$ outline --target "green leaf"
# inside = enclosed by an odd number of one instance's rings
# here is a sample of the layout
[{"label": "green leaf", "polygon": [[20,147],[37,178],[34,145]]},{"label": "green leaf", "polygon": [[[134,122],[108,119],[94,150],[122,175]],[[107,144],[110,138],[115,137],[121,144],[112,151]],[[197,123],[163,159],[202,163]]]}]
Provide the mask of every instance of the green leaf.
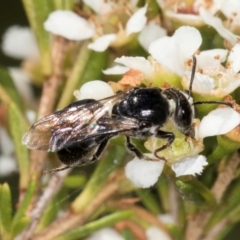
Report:
[{"label": "green leaf", "polygon": [[9,124],[10,131],[14,141],[17,158],[20,172],[20,185],[21,189],[25,189],[28,185],[29,175],[29,162],[28,151],[26,147],[21,144],[21,139],[23,135],[26,131],[28,127],[27,121],[26,120],[22,113],[23,109],[22,105],[21,100],[15,87],[7,71],[3,69],[0,69],[0,98],[3,102],[8,108]]},{"label": "green leaf", "polygon": [[51,1],[47,0],[22,0],[29,22],[34,33],[40,50],[41,60],[42,71],[44,75],[50,75],[52,69],[51,60],[51,55],[50,40],[49,33],[45,31],[44,27],[44,23],[47,19],[48,15],[53,11],[53,6]]},{"label": "green leaf", "polygon": [[24,217],[22,218],[18,221],[17,226],[16,224],[12,232],[12,236],[16,236],[20,233],[27,227],[30,222],[30,218],[28,217]]},{"label": "green leaf", "polygon": [[216,201],[213,194],[212,193],[208,188],[199,181],[195,179],[188,180],[187,181],[185,177],[181,177],[181,180],[177,180],[176,182],[176,186],[183,199],[188,201],[193,204],[203,208],[209,209],[215,207],[216,205]]},{"label": "green leaf", "polygon": [[11,77],[10,76],[8,70],[0,67],[0,99],[6,103],[14,103],[19,109],[23,110],[23,104],[20,96]]},{"label": "green leaf", "polygon": [[1,233],[3,237],[4,235],[3,239],[7,239],[10,238],[10,233],[12,217],[12,209],[11,194],[10,189],[7,183],[2,184],[4,185],[0,185],[0,235]]},{"label": "green leaf", "polygon": [[82,175],[70,175],[66,177],[64,181],[63,185],[68,188],[79,188],[85,185],[86,181],[87,181],[86,176]]},{"label": "green leaf", "polygon": [[68,199],[68,198],[65,197],[68,196],[68,193],[66,189],[64,188],[62,188],[60,192],[51,200],[44,212],[38,225],[37,231],[40,231],[46,227],[55,219],[56,219],[57,215],[59,212],[59,211],[63,209]]},{"label": "green leaf", "polygon": [[120,221],[130,218],[132,215],[132,211],[128,210],[124,211],[121,211],[113,213],[100,219],[89,223],[84,226],[78,228],[64,234],[59,237],[55,238],[55,240],[67,240],[78,239],[82,237],[86,236],[93,232],[105,227],[111,226]]},{"label": "green leaf", "polygon": [[145,207],[149,210],[154,214],[156,215],[160,213],[161,211],[159,204],[160,204],[151,192],[150,190],[146,189],[137,189],[136,192],[138,196],[141,200]]},{"label": "green leaf", "polygon": [[20,173],[20,186],[21,190],[25,190],[27,188],[29,181],[29,154],[28,150],[21,142],[22,137],[26,131],[27,129],[27,125],[24,118],[22,114],[16,106],[15,104],[11,104],[9,107],[8,113],[9,119],[9,124],[10,130],[13,140],[15,146],[15,150],[18,162],[19,169]]},{"label": "green leaf", "polygon": [[36,180],[33,178],[29,184],[28,188],[23,200],[20,205],[13,219],[12,230],[13,236],[15,236],[25,227],[24,222],[27,224],[27,220],[25,216],[25,214],[34,195],[36,188],[36,184],[37,186]]},{"label": "green leaf", "polygon": [[54,9],[71,10],[73,10],[75,4],[75,0],[52,0],[54,5]]}]

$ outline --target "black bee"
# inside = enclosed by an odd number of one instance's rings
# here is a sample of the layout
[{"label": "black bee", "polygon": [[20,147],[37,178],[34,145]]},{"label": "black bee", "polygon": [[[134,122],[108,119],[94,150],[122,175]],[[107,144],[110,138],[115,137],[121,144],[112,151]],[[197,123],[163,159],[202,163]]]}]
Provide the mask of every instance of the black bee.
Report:
[{"label": "black bee", "polygon": [[120,134],[126,135],[126,145],[128,149],[141,159],[146,157],[129,141],[131,137],[139,138],[153,136],[166,139],[166,144],[155,150],[154,154],[156,158],[162,159],[156,154],[171,145],[175,138],[174,134],[171,132],[162,131],[161,128],[169,119],[173,120],[177,129],[187,136],[194,137],[194,131],[192,124],[194,114],[193,105],[205,103],[222,103],[230,106],[231,104],[223,102],[212,101],[191,103],[191,87],[194,77],[196,62],[194,60],[195,66],[193,67],[189,95],[175,88],[169,88],[165,89],[157,88],[135,88],[125,92],[120,92],[113,96],[98,101],[93,99],[87,99],[75,102],[61,110],[41,119],[32,126],[27,133],[23,136],[22,143],[31,149],[44,150],[52,152],[56,152],[61,162],[65,164],[65,167],[54,169],[48,172],[53,172],[62,170],[79,165],[89,164],[95,162],[101,155],[110,139]]}]

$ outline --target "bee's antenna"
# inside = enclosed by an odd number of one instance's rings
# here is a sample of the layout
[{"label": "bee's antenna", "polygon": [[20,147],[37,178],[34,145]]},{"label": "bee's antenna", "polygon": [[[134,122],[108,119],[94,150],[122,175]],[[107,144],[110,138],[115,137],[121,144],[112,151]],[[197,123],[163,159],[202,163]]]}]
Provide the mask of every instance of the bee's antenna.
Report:
[{"label": "bee's antenna", "polygon": [[190,98],[192,94],[192,87],[195,75],[197,62],[195,55],[192,56],[193,62],[191,75],[189,89],[188,93],[189,97],[187,98]]},{"label": "bee's antenna", "polygon": [[212,100],[214,101],[198,101],[193,103],[192,105],[208,104],[219,104],[226,105],[232,108],[233,108],[233,106],[230,102],[220,101],[216,101]]}]

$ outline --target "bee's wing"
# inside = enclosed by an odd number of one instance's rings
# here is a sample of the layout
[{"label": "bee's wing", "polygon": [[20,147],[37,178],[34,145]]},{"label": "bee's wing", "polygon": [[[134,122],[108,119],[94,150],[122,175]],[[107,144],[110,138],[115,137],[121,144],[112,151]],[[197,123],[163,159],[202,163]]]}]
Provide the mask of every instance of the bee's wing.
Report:
[{"label": "bee's wing", "polygon": [[98,125],[96,124],[97,120],[103,116],[103,115],[107,115],[111,108],[115,104],[127,94],[121,93],[111,97],[98,101],[92,99],[88,99],[75,102],[63,109],[41,119],[32,126],[24,135],[22,139],[22,143],[31,149],[54,151],[57,151],[63,148],[72,142],[76,141],[80,141],[84,139],[89,135],[93,135],[94,133],[98,131]]}]

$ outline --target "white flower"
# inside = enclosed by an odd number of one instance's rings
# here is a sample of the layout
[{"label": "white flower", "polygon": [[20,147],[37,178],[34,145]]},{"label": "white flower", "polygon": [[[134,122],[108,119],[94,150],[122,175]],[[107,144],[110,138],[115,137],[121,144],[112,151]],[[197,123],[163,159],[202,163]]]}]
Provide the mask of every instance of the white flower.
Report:
[{"label": "white flower", "polygon": [[14,151],[14,146],[12,141],[10,137],[9,136],[9,135],[5,129],[6,128],[0,127],[0,139],[1,139],[0,143],[1,143],[0,147],[2,154],[7,156],[11,155]]},{"label": "white flower", "polygon": [[124,65],[124,67],[120,66],[115,66],[106,70],[102,71],[106,74],[123,74],[127,72],[128,70],[133,69],[138,70],[142,72],[146,75],[146,78],[150,77],[154,72],[153,69],[154,69],[152,65],[148,60],[143,57],[131,57],[123,56],[119,58],[116,58],[114,62]]},{"label": "white flower", "polygon": [[33,93],[30,84],[30,78],[29,76],[23,69],[19,68],[15,68],[11,67],[10,69],[9,67],[9,73],[14,82],[15,85],[20,94],[25,101],[25,102],[30,103],[34,102],[33,101]]},{"label": "white flower", "polygon": [[163,37],[167,35],[166,29],[163,28],[158,24],[154,21],[150,21],[143,29],[140,33],[138,38],[139,42],[143,48],[144,48],[147,52],[150,45],[150,43],[157,39],[161,37]]},{"label": "white flower", "polygon": [[14,26],[9,27],[3,36],[2,45],[2,52],[8,56],[19,59],[24,59],[35,60],[39,58],[39,53],[36,41],[34,36],[30,28],[26,27]]},{"label": "white flower", "polygon": [[227,25],[230,30],[239,32],[240,28],[240,1],[232,0],[225,0],[221,5],[221,12],[228,18],[229,24]]},{"label": "white flower", "polygon": [[118,65],[114,66],[105,70],[103,70],[103,73],[107,75],[118,75],[125,74],[128,70],[129,72],[129,67],[121,66]]},{"label": "white flower", "polygon": [[234,34],[226,28],[224,27],[221,19],[217,17],[212,16],[212,15],[203,8],[200,8],[199,13],[205,23],[213,27],[219,34],[221,36],[228,41],[229,41],[232,46],[234,46],[237,42],[238,36]]},{"label": "white flower", "polygon": [[17,165],[16,161],[13,157],[5,155],[1,155],[0,158],[0,175],[1,177],[5,177],[11,174],[12,173],[17,171]]},{"label": "white flower", "polygon": [[[197,55],[197,67],[195,76],[193,84],[193,92],[201,94],[205,94],[216,97],[220,98],[225,96],[233,92],[236,88],[240,86],[240,74],[238,73],[240,69],[240,60],[239,56],[240,52],[240,45],[238,42],[232,49],[228,57],[226,67],[223,66],[221,62],[226,61],[226,57],[229,51],[222,49],[217,49],[205,51],[201,52],[200,55]],[[190,81],[191,71],[186,71],[185,75],[182,79],[182,84],[185,89],[188,89]]]},{"label": "white flower", "polygon": [[[161,160],[153,161],[141,159],[138,159],[136,156],[134,159],[129,162],[128,163],[125,167],[125,172],[127,180],[128,179],[132,182],[134,186],[143,188],[147,188],[153,186],[157,181],[163,169],[165,163],[166,162]],[[152,159],[153,155],[151,154],[146,154],[144,155]]]},{"label": "white flower", "polygon": [[105,228],[101,229],[92,234],[90,237],[86,238],[86,240],[124,240],[124,239],[117,231],[112,228]]},{"label": "white flower", "polygon": [[150,226],[146,231],[147,240],[171,240],[170,236],[167,235],[164,231],[159,228],[154,226]]},{"label": "white flower", "polygon": [[231,108],[217,108],[209,113],[208,115],[203,118],[200,124],[199,129],[199,137],[204,138],[210,136],[225,134],[232,130],[233,129],[240,124],[240,115],[238,112]]},{"label": "white flower", "polygon": [[198,155],[196,156],[190,157],[186,157],[181,160],[180,161],[173,164],[172,165],[171,167],[174,172],[175,172],[176,176],[177,177],[185,175],[192,175],[201,174],[204,168],[204,166],[207,166],[208,164],[207,160],[206,162],[206,157],[202,155]]},{"label": "white flower", "polygon": [[56,35],[58,35],[70,40],[74,40],[78,41],[83,40],[90,38],[95,34],[95,30],[93,26],[86,20],[75,13],[71,11],[67,10],[59,10],[52,12],[48,17],[48,19],[44,22],[44,26],[45,30],[50,32]]},{"label": "white flower", "polygon": [[184,26],[186,27],[181,27],[176,31],[172,37],[163,37],[151,43],[149,48],[149,52],[152,56],[155,59],[161,64],[165,66],[178,75],[182,77],[185,70],[185,64],[188,59],[197,51],[202,42],[201,36],[198,30],[192,27],[188,27]]},{"label": "white flower", "polygon": [[147,20],[146,16],[145,16],[147,9],[147,3],[146,5],[135,12],[128,21],[126,25],[126,33],[128,37],[130,34],[139,32],[145,27]]},{"label": "white flower", "polygon": [[0,127],[0,140],[1,138],[0,145],[0,152],[2,153],[0,156],[0,176],[3,177],[7,176],[12,173],[16,171],[17,171],[17,164],[16,159],[12,157],[12,155],[14,152],[14,146],[12,141],[9,136],[7,132],[4,128]]},{"label": "white flower", "polygon": [[87,99],[92,99],[99,100],[108,97],[112,96],[114,93],[111,87],[106,83],[100,80],[92,80],[94,81],[90,81],[82,85],[82,87],[78,90],[74,91],[74,95],[78,100]]},{"label": "white flower", "polygon": [[101,15],[106,14],[110,12],[114,9],[115,5],[114,2],[102,0],[83,0],[83,2],[91,8],[97,13]]},{"label": "white flower", "polygon": [[88,46],[88,48],[98,52],[102,52],[106,50],[115,39],[116,41],[117,35],[115,34],[106,34],[108,35],[104,35],[98,38],[92,43],[91,42]]}]

